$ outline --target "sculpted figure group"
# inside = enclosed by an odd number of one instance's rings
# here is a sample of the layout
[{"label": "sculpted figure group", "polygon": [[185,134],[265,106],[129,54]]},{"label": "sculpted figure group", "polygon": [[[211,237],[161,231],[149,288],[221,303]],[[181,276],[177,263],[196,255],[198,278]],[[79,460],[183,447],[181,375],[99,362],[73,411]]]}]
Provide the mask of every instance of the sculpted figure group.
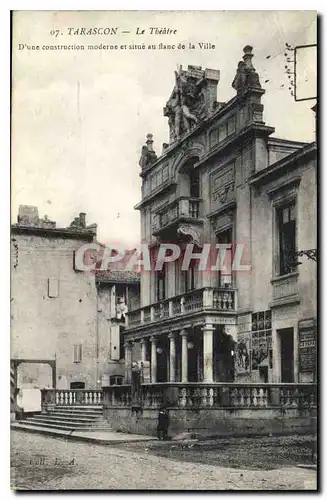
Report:
[{"label": "sculpted figure group", "polygon": [[186,79],[183,75],[182,69],[180,66],[179,71],[175,71],[175,86],[171,97],[165,108],[165,113],[168,117],[169,121],[169,125],[172,132],[173,140],[177,140],[184,131],[189,132],[194,125],[198,121],[196,116],[191,112],[187,103],[187,94],[186,96],[187,83]]}]

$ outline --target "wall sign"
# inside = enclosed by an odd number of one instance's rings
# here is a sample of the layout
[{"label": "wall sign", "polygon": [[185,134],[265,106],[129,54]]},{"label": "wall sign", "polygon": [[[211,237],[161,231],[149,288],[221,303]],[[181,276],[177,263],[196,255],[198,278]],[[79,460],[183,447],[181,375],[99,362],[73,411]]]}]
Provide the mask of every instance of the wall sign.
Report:
[{"label": "wall sign", "polygon": [[316,325],[314,319],[305,320],[299,321],[298,329],[299,333],[299,368],[300,372],[316,372],[316,355],[317,351],[316,332]]}]

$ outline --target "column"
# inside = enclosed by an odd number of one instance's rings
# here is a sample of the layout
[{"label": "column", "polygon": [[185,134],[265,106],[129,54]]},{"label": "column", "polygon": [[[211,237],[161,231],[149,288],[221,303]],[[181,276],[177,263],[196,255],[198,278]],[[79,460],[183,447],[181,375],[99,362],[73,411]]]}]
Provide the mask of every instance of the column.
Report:
[{"label": "column", "polygon": [[203,369],[204,373],[203,382],[208,383],[213,383],[213,337],[214,327],[210,324],[205,324],[203,328]]},{"label": "column", "polygon": [[156,383],[157,381],[157,339],[156,337],[152,337],[150,338],[151,344],[151,383]]},{"label": "column", "polygon": [[143,362],[147,360],[147,340],[145,339],[141,339],[140,343],[141,345],[141,361]]},{"label": "column", "polygon": [[125,384],[131,384],[132,378],[132,343],[127,341],[124,345],[125,351]]},{"label": "column", "polygon": [[188,334],[186,330],[181,330],[180,334],[182,338],[182,348],[181,369],[181,382],[187,382],[188,380]]},{"label": "column", "polygon": [[175,382],[176,380],[176,341],[174,333],[170,333],[168,336],[169,340],[170,338],[169,358],[169,381],[171,382]]},{"label": "column", "polygon": [[56,362],[55,362],[51,364],[52,372],[52,385],[53,389],[56,389]]}]

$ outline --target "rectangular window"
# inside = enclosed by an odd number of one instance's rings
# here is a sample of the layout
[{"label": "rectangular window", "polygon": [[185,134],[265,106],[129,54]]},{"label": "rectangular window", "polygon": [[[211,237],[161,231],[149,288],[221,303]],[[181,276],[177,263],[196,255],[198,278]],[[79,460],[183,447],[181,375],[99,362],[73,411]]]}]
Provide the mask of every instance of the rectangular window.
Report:
[{"label": "rectangular window", "polygon": [[125,349],[124,345],[125,341],[124,336],[124,331],[125,330],[121,329],[119,331],[119,354],[118,359],[123,360],[125,359]]},{"label": "rectangular window", "polygon": [[156,301],[160,301],[165,299],[166,281],[166,270],[164,264],[162,270],[158,271],[155,273],[156,279]]},{"label": "rectangular window", "polygon": [[82,361],[82,345],[80,344],[76,345],[74,345],[73,355],[74,357],[74,363],[81,363]]},{"label": "rectangular window", "polygon": [[59,295],[59,280],[55,278],[49,278],[48,281],[48,297],[51,298],[57,298]]},{"label": "rectangular window", "polygon": [[186,271],[182,271],[184,283],[183,293],[185,293],[195,289],[196,287],[196,280],[195,276],[196,272],[196,267],[197,263],[195,261],[191,261],[189,269]]},{"label": "rectangular window", "polygon": [[112,324],[110,328],[110,359],[114,361],[118,361],[120,359],[121,353],[120,346],[121,348],[121,332],[120,325],[118,324]]},{"label": "rectangular window", "polygon": [[[190,176],[189,174],[190,188],[190,197],[193,198],[199,198],[200,194],[200,184],[199,175],[198,171],[191,171]],[[195,205],[195,208],[191,203],[190,205],[190,211],[196,211],[197,206],[199,205]],[[192,215],[191,214],[189,215],[193,216],[196,214]]]},{"label": "rectangular window", "polygon": [[278,243],[279,265],[279,275],[284,275],[294,271],[296,268],[295,264],[296,262],[296,226],[295,207],[295,203],[293,202],[279,208],[277,211]]},{"label": "rectangular window", "polygon": [[230,244],[232,247],[225,249],[225,257],[222,263],[221,261],[219,265],[224,267],[224,270],[218,271],[218,287],[232,287],[232,251],[233,253],[232,244],[232,228],[230,228],[225,231],[221,232],[217,234],[217,244]]}]

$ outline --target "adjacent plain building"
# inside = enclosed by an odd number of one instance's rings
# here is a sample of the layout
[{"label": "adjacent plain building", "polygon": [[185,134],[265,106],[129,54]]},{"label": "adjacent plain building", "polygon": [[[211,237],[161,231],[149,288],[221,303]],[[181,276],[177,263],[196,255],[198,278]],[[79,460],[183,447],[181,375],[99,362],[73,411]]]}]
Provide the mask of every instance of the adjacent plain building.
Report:
[{"label": "adjacent plain building", "polygon": [[14,389],[40,389],[45,387],[61,389],[96,389],[114,383],[121,383],[124,373],[124,351],[122,338],[125,325],[125,316],[129,307],[138,307],[139,279],[137,274],[97,269],[93,272],[80,272],[75,265],[75,252],[82,246],[96,242],[96,225],[87,225],[85,213],[79,214],[68,227],[60,228],[46,217],[40,218],[36,207],[20,206],[17,223],[11,225],[11,363]]}]

